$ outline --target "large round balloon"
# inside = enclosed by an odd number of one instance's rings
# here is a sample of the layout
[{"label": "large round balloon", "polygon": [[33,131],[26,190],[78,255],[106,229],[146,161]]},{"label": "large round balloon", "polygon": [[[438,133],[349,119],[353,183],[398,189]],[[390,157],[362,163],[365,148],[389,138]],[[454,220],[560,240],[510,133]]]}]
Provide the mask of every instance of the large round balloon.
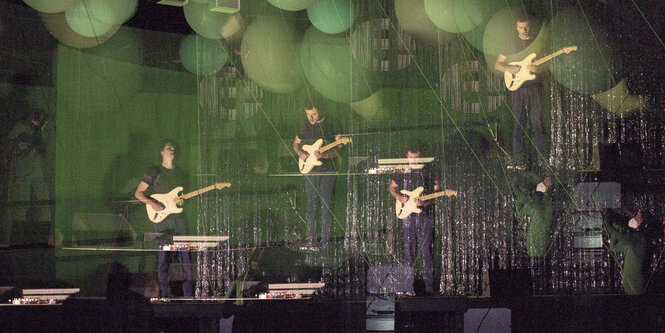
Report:
[{"label": "large round balloon", "polygon": [[349,29],[355,20],[355,15],[351,1],[352,0],[318,0],[307,8],[308,16],[313,26],[325,33],[334,34],[343,32]]},{"label": "large round balloon", "polygon": [[84,37],[72,30],[70,26],[67,24],[64,12],[54,13],[55,14],[44,13],[40,13],[43,22],[49,33],[61,43],[72,48],[87,48],[96,46],[104,42],[113,36],[117,32],[121,25],[114,25],[109,31],[102,35],[95,37]]},{"label": "large round balloon", "polygon": [[313,0],[268,0],[268,2],[276,7],[284,10],[293,11],[297,11],[305,9],[315,1]]},{"label": "large round balloon", "polygon": [[561,55],[553,59],[550,66],[553,77],[560,83],[570,89],[581,93],[592,94],[605,91],[617,84],[613,79],[617,72],[613,61],[615,55],[608,41],[608,34],[593,18],[589,13],[583,13],[576,9],[569,9],[555,14],[550,25],[552,52],[570,46],[577,46],[577,50],[567,54]]},{"label": "large round balloon", "polygon": [[367,120],[380,120],[387,119],[390,114],[389,108],[392,106],[398,105],[398,97],[394,90],[384,89],[380,89],[368,98],[349,104],[352,110]]},{"label": "large round balloon", "polygon": [[406,33],[419,40],[433,45],[450,40],[454,34],[442,30],[433,24],[427,15],[424,5],[424,0],[395,0],[395,11],[399,25]]},{"label": "large round balloon", "polygon": [[206,3],[199,3],[191,2],[183,7],[183,9],[186,20],[192,29],[198,34],[206,38],[213,39],[223,38],[221,32],[224,25],[231,15],[212,11],[209,10],[209,5]]},{"label": "large round balloon", "polygon": [[86,1],[79,1],[71,7],[66,10],[65,13],[66,20],[68,24],[72,29],[72,30],[81,35],[87,37],[93,37],[100,36],[111,30],[114,24],[105,23],[93,18],[91,13],[86,6]]},{"label": "large round balloon", "polygon": [[24,0],[25,3],[31,7],[41,12],[46,13],[57,13],[62,12],[66,10],[72,6],[77,0]]},{"label": "large round balloon", "polygon": [[242,64],[248,76],[261,87],[274,92],[281,93],[292,92],[304,82],[300,62],[300,56],[298,39],[294,26],[280,19],[267,17],[259,17],[248,26],[243,36],[241,47]]},{"label": "large round balloon", "polygon": [[321,32],[312,26],[306,33],[301,48],[301,59],[303,71],[309,83],[322,95],[334,101],[345,103],[361,100],[371,95],[377,86],[371,71],[366,69],[355,60],[347,37],[338,35],[329,35]]},{"label": "large round balloon", "polygon": [[489,67],[496,73],[500,73],[494,67],[498,55],[502,54],[507,57],[506,62],[520,61],[530,54],[535,53],[539,58],[545,55],[545,46],[547,45],[549,29],[545,23],[541,23],[534,19],[532,26],[535,36],[534,40],[526,47],[516,53],[506,54],[512,52],[507,46],[520,42],[518,35],[515,18],[522,12],[520,9],[505,8],[495,13],[486,25],[483,37],[483,51]]},{"label": "large round balloon", "polygon": [[185,37],[181,43],[179,53],[183,66],[188,70],[193,73],[201,76],[205,76],[213,74],[217,72],[225,65],[228,60],[228,50],[226,44],[223,39],[210,39],[196,35],[190,35]]},{"label": "large round balloon", "polygon": [[443,30],[456,33],[468,31],[482,23],[490,14],[486,1],[480,0],[424,0],[425,11],[432,22],[438,27]]},{"label": "large round balloon", "polygon": [[111,1],[105,0],[86,0],[86,5],[90,13],[92,18],[104,23],[116,25],[118,24],[122,24],[131,18],[135,14],[139,0],[115,0]]}]

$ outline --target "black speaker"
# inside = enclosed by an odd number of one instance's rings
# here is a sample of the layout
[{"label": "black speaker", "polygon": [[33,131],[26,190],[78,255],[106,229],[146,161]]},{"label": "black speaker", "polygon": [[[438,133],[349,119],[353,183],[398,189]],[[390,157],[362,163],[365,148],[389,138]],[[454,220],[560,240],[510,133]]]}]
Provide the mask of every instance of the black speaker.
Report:
[{"label": "black speaker", "polygon": [[490,293],[491,297],[510,297],[529,296],[533,295],[533,287],[531,274],[528,269],[494,269],[489,271],[490,285]]}]

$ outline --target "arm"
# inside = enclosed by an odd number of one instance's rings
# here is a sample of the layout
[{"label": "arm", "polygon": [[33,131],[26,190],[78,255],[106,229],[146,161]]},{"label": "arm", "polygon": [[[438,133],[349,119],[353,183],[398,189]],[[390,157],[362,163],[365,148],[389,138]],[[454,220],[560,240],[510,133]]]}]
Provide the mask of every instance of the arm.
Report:
[{"label": "arm", "polygon": [[499,54],[495,63],[495,69],[496,69],[502,72],[508,72],[512,74],[517,74],[519,71],[520,67],[516,66],[508,65],[504,64],[507,58],[504,54]]},{"label": "arm", "polygon": [[145,195],[145,191],[148,189],[149,185],[143,181],[141,181],[141,182],[138,186],[135,192],[135,197],[140,201],[147,205],[149,205],[154,209],[157,211],[161,211],[165,208],[157,201]]},{"label": "arm", "polygon": [[298,155],[300,159],[305,160],[306,160],[309,155],[308,154],[308,153],[303,150],[302,151],[301,145],[302,141],[296,134],[293,145],[293,149]]},{"label": "arm", "polygon": [[[338,157],[341,153],[341,151],[342,145],[338,145],[338,146],[325,152],[321,154],[317,152],[317,158],[334,158]],[[335,139],[336,141],[340,140],[342,136],[339,132],[336,136],[335,134]]]},{"label": "arm", "polygon": [[401,194],[397,191],[398,186],[396,182],[392,179],[389,186],[389,192],[394,198],[398,200],[402,203],[404,203],[408,201],[408,197]]}]

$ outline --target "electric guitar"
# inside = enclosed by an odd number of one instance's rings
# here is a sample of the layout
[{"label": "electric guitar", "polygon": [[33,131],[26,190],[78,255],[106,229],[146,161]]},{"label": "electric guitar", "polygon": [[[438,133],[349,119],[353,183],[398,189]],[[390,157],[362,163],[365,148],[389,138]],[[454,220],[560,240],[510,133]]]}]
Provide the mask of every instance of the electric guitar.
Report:
[{"label": "electric guitar", "polygon": [[321,147],[323,143],[323,139],[318,139],[314,144],[310,145],[303,145],[302,149],[310,155],[304,160],[300,158],[299,161],[299,169],[301,174],[306,174],[310,172],[314,167],[322,165],[322,163],[316,156],[316,152],[322,153],[335,147],[342,144],[346,144],[352,142],[352,138],[344,137],[336,141],[325,146]]},{"label": "electric guitar", "polygon": [[451,190],[446,190],[426,195],[420,196],[424,189],[422,186],[412,191],[402,190],[399,192],[409,197],[408,202],[402,203],[396,198],[396,214],[399,219],[403,219],[407,217],[413,213],[419,213],[423,210],[418,206],[418,201],[422,202],[428,200],[443,196],[457,196],[457,191]]},{"label": "electric guitar", "polygon": [[536,75],[530,72],[527,68],[529,65],[538,66],[564,53],[568,54],[573,51],[577,50],[577,46],[564,47],[564,48],[540,59],[533,61],[537,54],[533,53],[529,54],[524,60],[517,62],[511,62],[509,65],[520,67],[518,74],[513,74],[507,71],[504,74],[505,83],[508,90],[513,91],[518,89],[527,81],[535,79]]},{"label": "electric guitar", "polygon": [[151,205],[146,204],[146,209],[148,217],[153,223],[158,223],[162,221],[171,214],[176,213],[181,213],[184,209],[180,207],[185,199],[191,198],[214,189],[222,190],[221,189],[232,186],[229,183],[218,183],[183,195],[179,195],[177,194],[183,190],[183,187],[177,187],[168,193],[151,195],[150,197],[156,200],[164,206],[164,209],[160,211],[156,211]]}]

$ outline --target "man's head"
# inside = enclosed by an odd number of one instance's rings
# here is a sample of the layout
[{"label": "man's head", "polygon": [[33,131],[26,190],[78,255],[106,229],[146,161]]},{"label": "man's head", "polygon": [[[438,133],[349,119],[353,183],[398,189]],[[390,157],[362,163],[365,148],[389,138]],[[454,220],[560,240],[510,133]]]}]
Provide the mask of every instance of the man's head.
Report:
[{"label": "man's head", "polygon": [[317,107],[318,102],[315,102],[313,98],[310,97],[305,100],[303,104],[303,109],[304,107],[309,122],[313,125],[320,121],[322,117]]},{"label": "man's head", "polygon": [[520,39],[525,40],[529,40],[532,38],[531,31],[532,24],[532,20],[528,15],[525,15],[518,17],[516,23],[516,30],[518,31],[518,35]]},{"label": "man's head", "polygon": [[175,144],[169,141],[166,141],[162,146],[160,153],[164,161],[173,161],[173,160],[175,156]]}]

